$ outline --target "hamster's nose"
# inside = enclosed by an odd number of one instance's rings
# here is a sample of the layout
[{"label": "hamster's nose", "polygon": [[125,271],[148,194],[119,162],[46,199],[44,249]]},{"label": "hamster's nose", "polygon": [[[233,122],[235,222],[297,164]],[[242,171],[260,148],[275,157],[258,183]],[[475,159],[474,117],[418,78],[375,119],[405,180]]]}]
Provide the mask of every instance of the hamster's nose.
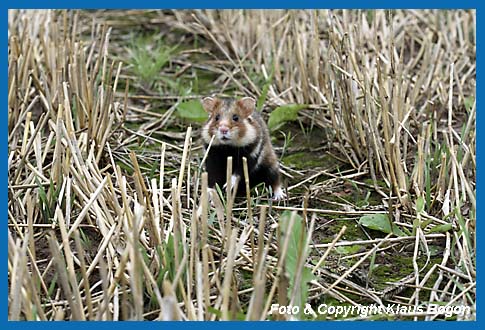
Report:
[{"label": "hamster's nose", "polygon": [[222,135],[226,135],[229,131],[229,128],[226,126],[221,126],[220,128],[219,126],[219,131]]}]

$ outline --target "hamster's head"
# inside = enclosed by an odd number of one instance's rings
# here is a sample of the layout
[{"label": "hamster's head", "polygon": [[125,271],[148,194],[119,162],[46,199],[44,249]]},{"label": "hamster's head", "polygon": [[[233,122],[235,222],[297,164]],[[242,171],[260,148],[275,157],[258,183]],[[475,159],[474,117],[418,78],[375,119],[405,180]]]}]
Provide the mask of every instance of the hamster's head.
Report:
[{"label": "hamster's head", "polygon": [[214,136],[213,145],[225,145],[239,147],[247,146],[255,142],[259,136],[258,132],[259,128],[256,122],[252,117],[255,111],[256,103],[254,99],[250,97],[245,97],[237,100],[229,99],[222,99],[215,97],[206,97],[201,102],[205,111],[210,115],[202,130],[202,137],[205,143],[209,143]]}]

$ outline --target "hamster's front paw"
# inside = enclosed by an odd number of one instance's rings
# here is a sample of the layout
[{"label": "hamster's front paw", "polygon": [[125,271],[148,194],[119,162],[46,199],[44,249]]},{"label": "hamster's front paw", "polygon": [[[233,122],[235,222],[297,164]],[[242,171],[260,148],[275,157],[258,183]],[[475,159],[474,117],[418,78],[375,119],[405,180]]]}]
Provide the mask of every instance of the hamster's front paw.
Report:
[{"label": "hamster's front paw", "polygon": [[279,201],[284,199],[285,197],[286,199],[286,195],[282,189],[281,186],[279,186],[274,190],[273,199],[275,201]]}]

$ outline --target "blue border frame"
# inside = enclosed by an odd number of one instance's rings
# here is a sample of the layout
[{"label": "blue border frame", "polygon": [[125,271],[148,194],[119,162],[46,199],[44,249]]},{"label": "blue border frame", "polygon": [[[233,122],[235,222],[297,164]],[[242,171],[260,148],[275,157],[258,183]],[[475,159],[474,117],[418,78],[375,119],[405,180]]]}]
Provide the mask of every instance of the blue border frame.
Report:
[{"label": "blue border frame", "polygon": [[231,1],[217,0],[185,0],[181,1],[167,0],[163,1],[143,0],[135,2],[119,0],[121,1],[101,1],[91,0],[81,1],[77,0],[66,3],[66,1],[54,0],[37,1],[27,0],[16,0],[15,3],[8,3],[6,8],[34,8],[38,9],[59,8],[78,8],[101,9],[121,8],[126,9],[142,9],[159,8],[182,9],[207,8],[208,9],[231,9],[240,8],[263,9],[276,9],[280,8],[299,9],[321,8],[336,9],[344,9],[367,8],[371,9],[390,8],[396,9],[401,8],[426,9],[434,8],[439,9],[468,9],[477,8],[479,1],[465,0],[458,2],[446,0],[440,1],[418,0],[400,0],[391,2],[384,0],[369,0],[364,2],[355,0],[340,1],[336,0],[328,0],[324,2],[316,0],[302,0],[296,1],[286,0],[278,1],[272,0],[268,1],[254,0],[235,0]]},{"label": "blue border frame", "polygon": [[[181,1],[171,0],[166,1],[140,0],[136,2],[121,1],[89,0],[81,1],[77,0],[68,2],[56,0],[35,1],[29,0],[17,0],[13,2],[1,2],[1,18],[4,23],[2,31],[7,39],[3,45],[2,59],[4,74],[0,80],[3,104],[8,103],[8,9],[23,8],[76,8],[103,9],[119,8],[126,9],[135,7],[139,9],[162,8],[182,9],[205,8],[222,8],[226,9],[237,8],[269,9],[284,8],[298,9],[317,8],[340,9],[363,8],[375,9],[382,8],[404,8],[423,9],[427,8],[446,9],[476,9],[477,21],[477,66],[476,70],[477,78],[477,109],[481,105],[479,76],[482,71],[479,66],[480,60],[480,46],[484,39],[481,34],[482,20],[480,1],[463,0],[459,2],[445,1],[401,0],[391,2],[383,0],[360,1],[354,0],[343,2],[338,0],[322,1],[307,0],[289,1],[234,0],[230,2],[219,0],[185,0]],[[34,328],[52,327],[59,328],[96,327],[96,329],[105,329],[114,326],[110,323],[102,322],[58,322],[54,323],[38,322],[17,322],[7,321],[8,313],[8,276],[6,271],[3,285],[0,290],[5,300],[1,306],[5,313],[0,324],[9,328]],[[4,111],[0,123],[0,129],[4,135],[4,139],[0,144],[1,152],[4,156],[1,165],[0,178],[6,183],[1,190],[1,198],[7,205],[8,201],[8,172],[7,168],[8,150],[7,140],[8,130],[8,111]],[[398,328],[418,327],[469,328],[477,328],[484,323],[477,310],[477,322],[396,322],[391,325]],[[228,327],[235,329],[242,329],[248,326],[247,322],[231,322],[227,323],[215,322],[160,322],[155,325],[162,327],[182,327],[192,329],[210,327],[214,329],[221,329]],[[308,329],[318,329],[329,325],[329,323],[313,322],[251,322],[250,327],[271,327],[283,330],[298,327],[304,327]],[[477,110],[477,141],[476,145],[477,171],[477,187],[482,185],[484,180],[478,170],[482,161],[483,150],[482,143],[483,138],[478,127],[482,126],[482,116]],[[392,326],[388,323],[378,322],[339,322],[337,326],[335,322],[330,325],[346,328],[359,328],[365,326],[381,328]],[[126,328],[134,326],[142,328],[155,326],[152,322],[117,322],[116,327]],[[4,247],[0,252],[4,266],[7,262],[7,231],[4,235],[5,240]],[[481,249],[477,247],[477,272],[480,272]],[[477,205],[484,202],[481,191],[477,188]],[[8,222],[7,206],[2,213],[5,226]],[[477,223],[477,237],[481,231],[482,225]],[[478,207],[477,212],[477,220],[482,213]],[[481,286],[477,284],[477,291],[481,292]],[[477,293],[478,298],[482,294]]]}]

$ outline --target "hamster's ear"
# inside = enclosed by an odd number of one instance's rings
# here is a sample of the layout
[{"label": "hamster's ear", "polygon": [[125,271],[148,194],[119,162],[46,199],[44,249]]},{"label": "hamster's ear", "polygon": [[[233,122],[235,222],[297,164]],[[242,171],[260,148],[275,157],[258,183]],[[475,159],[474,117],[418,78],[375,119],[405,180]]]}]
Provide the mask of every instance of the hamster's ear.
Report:
[{"label": "hamster's ear", "polygon": [[206,112],[211,113],[213,112],[220,101],[219,99],[211,97],[205,97],[201,102],[203,107]]},{"label": "hamster's ear", "polygon": [[240,110],[241,110],[241,114],[245,117],[247,117],[251,115],[254,111],[256,106],[256,102],[254,98],[250,97],[245,97],[237,101],[237,104]]}]

